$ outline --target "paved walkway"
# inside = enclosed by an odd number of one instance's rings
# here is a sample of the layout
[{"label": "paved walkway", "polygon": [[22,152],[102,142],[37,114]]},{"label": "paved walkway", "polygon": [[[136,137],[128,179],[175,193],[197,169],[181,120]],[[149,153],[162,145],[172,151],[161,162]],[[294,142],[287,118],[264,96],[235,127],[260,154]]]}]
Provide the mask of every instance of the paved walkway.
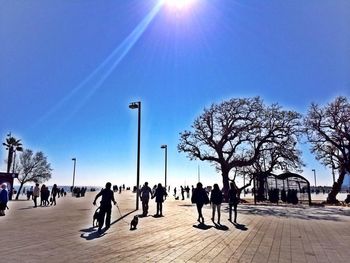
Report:
[{"label": "paved walkway", "polygon": [[[89,193],[83,198],[64,197],[58,199],[57,206],[32,208],[32,201],[13,201],[9,203],[10,209],[5,217],[0,217],[0,262],[145,262],[304,262],[348,262],[350,255],[350,209],[338,207],[307,207],[239,205],[238,227],[228,221],[226,204],[222,209],[222,227],[217,227],[210,221],[211,211],[209,205],[204,210],[207,226],[199,228],[196,221],[197,216],[195,207],[190,204],[189,200],[181,201],[168,198],[164,205],[164,217],[156,218],[151,216],[140,218],[137,230],[130,231],[128,225],[133,216],[141,212],[132,210],[135,206],[135,195],[129,192],[115,193],[123,219],[116,207],[113,208],[111,228],[99,236],[96,232],[97,228],[92,228],[92,216],[96,207],[91,206],[95,193]],[[155,202],[150,200],[150,212],[155,213]]]}]

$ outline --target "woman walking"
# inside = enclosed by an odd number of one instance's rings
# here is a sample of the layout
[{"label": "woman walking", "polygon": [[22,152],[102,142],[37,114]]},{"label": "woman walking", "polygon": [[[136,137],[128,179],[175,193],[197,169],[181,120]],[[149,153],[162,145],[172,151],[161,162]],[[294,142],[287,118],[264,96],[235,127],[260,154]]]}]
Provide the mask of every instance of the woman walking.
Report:
[{"label": "woman walking", "polygon": [[212,217],[211,219],[214,223],[215,219],[215,210],[217,210],[218,218],[217,224],[221,225],[220,224],[221,210],[220,212],[221,204],[223,199],[222,192],[219,188],[218,184],[214,184],[213,189],[211,192],[210,202],[212,206]]},{"label": "woman walking", "polygon": [[237,218],[237,206],[239,202],[239,192],[236,186],[232,181],[230,184],[230,189],[228,193],[229,201],[229,221],[233,222],[232,221],[232,207],[234,210],[234,223],[238,223],[236,222]]},{"label": "woman walking", "polygon": [[155,197],[156,198],[155,200],[157,204],[157,211],[155,216],[160,217],[162,217],[163,216],[162,211],[162,205],[164,201],[164,197],[168,196],[167,195],[166,190],[163,188],[161,183],[159,183],[155,191],[153,198]]},{"label": "woman walking", "polygon": [[191,200],[192,203],[196,203],[197,210],[198,214],[198,218],[197,221],[202,224],[204,224],[204,218],[202,214],[202,208],[204,204],[208,204],[209,203],[209,199],[205,189],[203,189],[202,183],[198,182],[197,184],[197,188],[194,189],[193,194]]}]

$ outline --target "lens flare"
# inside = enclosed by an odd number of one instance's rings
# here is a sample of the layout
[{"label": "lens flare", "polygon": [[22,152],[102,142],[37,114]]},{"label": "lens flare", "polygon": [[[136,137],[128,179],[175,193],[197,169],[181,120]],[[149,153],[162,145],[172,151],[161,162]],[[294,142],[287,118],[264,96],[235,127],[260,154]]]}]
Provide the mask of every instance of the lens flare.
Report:
[{"label": "lens flare", "polygon": [[174,8],[180,10],[189,8],[196,0],[166,0],[166,5],[170,8]]}]

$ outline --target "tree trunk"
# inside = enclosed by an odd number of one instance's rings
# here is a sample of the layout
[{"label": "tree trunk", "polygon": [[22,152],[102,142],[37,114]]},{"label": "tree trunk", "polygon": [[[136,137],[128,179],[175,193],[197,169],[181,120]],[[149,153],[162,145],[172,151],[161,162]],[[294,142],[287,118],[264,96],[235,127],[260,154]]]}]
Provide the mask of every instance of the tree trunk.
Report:
[{"label": "tree trunk", "polygon": [[10,145],[8,154],[7,167],[7,173],[11,172],[10,171],[11,166],[12,162],[13,154],[13,146],[11,146]]},{"label": "tree trunk", "polygon": [[344,178],[346,174],[346,173],[345,169],[341,169],[339,173],[339,176],[337,182],[334,183],[332,189],[328,195],[327,199],[327,203],[334,204],[339,202],[336,198],[337,194],[340,192],[342,184],[343,184]]},{"label": "tree trunk", "polygon": [[16,196],[15,200],[18,200],[20,194],[23,186],[24,184],[25,183],[21,182],[20,186],[16,195]]},{"label": "tree trunk", "polygon": [[223,188],[224,200],[225,201],[227,202],[228,200],[229,182],[229,177],[228,172],[224,171],[222,171]]}]

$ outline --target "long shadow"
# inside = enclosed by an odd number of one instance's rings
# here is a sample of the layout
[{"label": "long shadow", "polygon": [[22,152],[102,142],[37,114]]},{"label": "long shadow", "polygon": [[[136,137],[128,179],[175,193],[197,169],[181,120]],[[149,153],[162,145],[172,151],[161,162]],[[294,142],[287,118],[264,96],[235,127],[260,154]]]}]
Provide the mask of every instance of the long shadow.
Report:
[{"label": "long shadow", "polygon": [[240,224],[232,222],[232,223],[236,228],[237,229],[243,231],[247,231],[248,229],[244,224]]},{"label": "long shadow", "polygon": [[[98,232],[95,227],[89,227],[91,228],[81,229],[80,232],[85,232],[81,234],[80,237],[85,239],[87,240],[91,240],[102,237],[107,234],[105,233],[107,229],[105,228],[103,228],[101,232]],[[133,213],[138,210],[133,210],[123,215],[117,219],[112,222],[111,222],[110,226],[111,226],[118,222],[122,220],[129,215]],[[127,223],[126,220],[125,222]]]},{"label": "long shadow", "polygon": [[196,205],[192,204],[180,204],[177,206],[188,207],[192,207]]},{"label": "long shadow", "polygon": [[350,210],[336,207],[326,207],[292,206],[283,206],[273,205],[269,206],[263,205],[239,205],[238,208],[239,213],[252,215],[251,214],[266,216],[272,216],[290,218],[300,219],[307,220],[317,220],[340,221],[345,221],[343,217],[350,217]]},{"label": "long shadow", "polygon": [[16,209],[19,210],[24,210],[31,209],[35,208],[32,206],[30,206],[28,207]]},{"label": "long shadow", "polygon": [[88,234],[87,235],[83,233],[79,236],[87,240],[92,240],[94,239],[103,237],[103,236],[107,234],[105,233],[106,229],[103,229],[101,232],[95,231]]},{"label": "long shadow", "polygon": [[193,225],[194,228],[197,228],[203,230],[207,230],[213,227],[214,226],[203,224],[205,223],[201,223],[197,225]]},{"label": "long shadow", "polygon": [[215,228],[219,230],[226,231],[230,229],[225,225],[214,223]]},{"label": "long shadow", "polygon": [[120,216],[122,217],[120,217],[114,221],[110,223],[112,224],[109,225],[112,225],[122,220],[129,215],[135,212],[136,211],[138,210],[134,210],[132,211],[131,211],[123,215]]}]

